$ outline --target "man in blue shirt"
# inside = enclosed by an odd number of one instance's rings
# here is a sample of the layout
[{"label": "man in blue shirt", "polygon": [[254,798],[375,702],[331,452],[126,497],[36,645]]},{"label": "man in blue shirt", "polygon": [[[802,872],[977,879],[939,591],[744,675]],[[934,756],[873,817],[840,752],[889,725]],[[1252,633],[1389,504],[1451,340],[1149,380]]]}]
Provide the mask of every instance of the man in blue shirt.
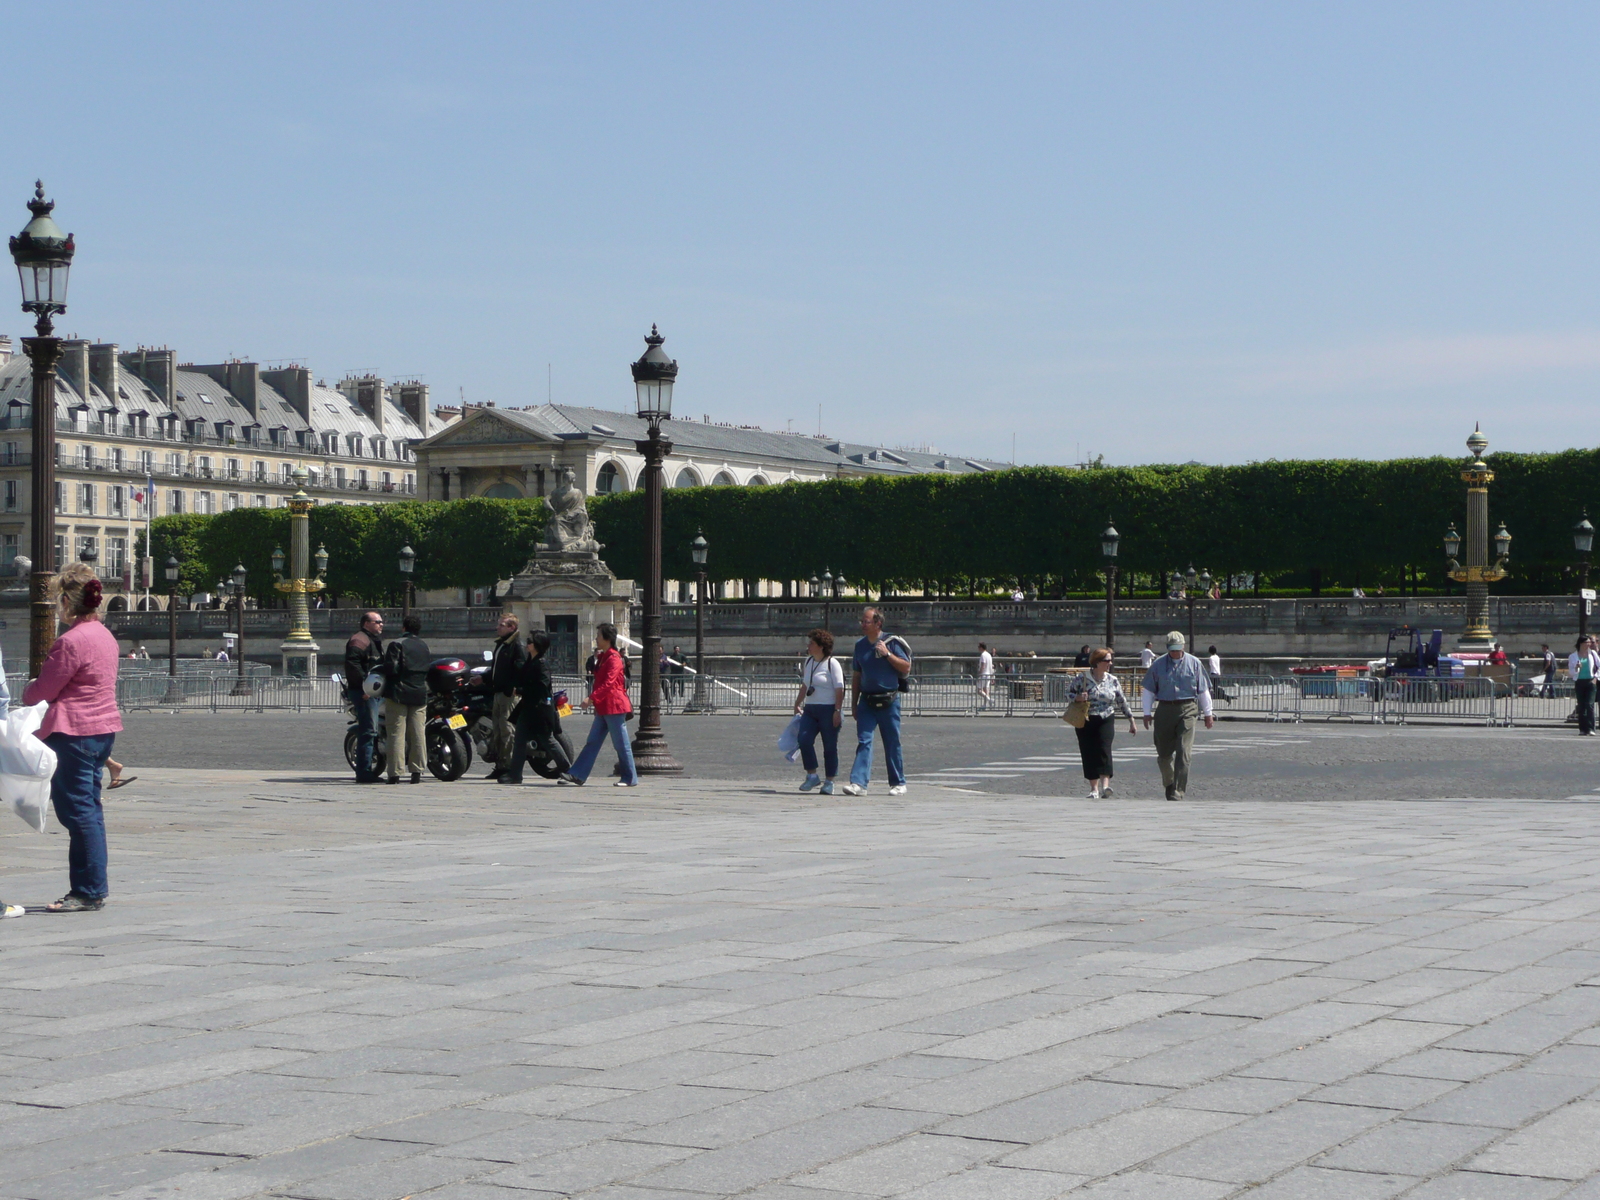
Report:
[{"label": "man in blue shirt", "polygon": [[1167,635],[1167,654],[1153,661],[1142,682],[1142,704],[1145,728],[1152,726],[1152,705],[1156,706],[1154,718],[1154,737],[1166,798],[1169,802],[1182,800],[1186,790],[1197,715],[1202,716],[1207,730],[1214,724],[1209,676],[1201,661],[1185,652],[1185,638],[1181,632],[1173,631]]},{"label": "man in blue shirt", "polygon": [[906,790],[900,734],[899,684],[911,669],[912,652],[902,638],[883,636],[881,611],[873,607],[864,608],[860,624],[863,635],[854,648],[852,678],[852,705],[858,729],[858,744],[849,782],[842,789],[844,793],[856,797],[866,793],[871,771],[874,735],[881,730],[891,795],[903,795]]}]

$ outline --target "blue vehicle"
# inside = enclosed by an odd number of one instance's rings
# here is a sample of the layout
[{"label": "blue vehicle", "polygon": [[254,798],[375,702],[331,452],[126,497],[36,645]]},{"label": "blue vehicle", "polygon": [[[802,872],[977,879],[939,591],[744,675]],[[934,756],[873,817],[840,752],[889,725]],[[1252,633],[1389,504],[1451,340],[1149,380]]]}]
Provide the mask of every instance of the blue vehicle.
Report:
[{"label": "blue vehicle", "polygon": [[1465,661],[1442,653],[1443,631],[1436,628],[1425,641],[1422,630],[1409,626],[1403,626],[1390,631],[1382,673],[1386,678],[1460,678],[1465,676]]}]

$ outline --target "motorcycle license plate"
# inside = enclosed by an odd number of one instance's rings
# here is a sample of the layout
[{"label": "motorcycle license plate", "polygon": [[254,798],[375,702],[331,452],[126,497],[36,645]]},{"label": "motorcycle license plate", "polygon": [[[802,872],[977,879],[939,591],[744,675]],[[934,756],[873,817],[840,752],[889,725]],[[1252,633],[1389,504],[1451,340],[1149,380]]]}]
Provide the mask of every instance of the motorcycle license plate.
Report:
[{"label": "motorcycle license plate", "polygon": [[447,725],[452,729],[461,729],[466,727],[467,722],[464,716],[460,714],[455,714],[448,717]]}]

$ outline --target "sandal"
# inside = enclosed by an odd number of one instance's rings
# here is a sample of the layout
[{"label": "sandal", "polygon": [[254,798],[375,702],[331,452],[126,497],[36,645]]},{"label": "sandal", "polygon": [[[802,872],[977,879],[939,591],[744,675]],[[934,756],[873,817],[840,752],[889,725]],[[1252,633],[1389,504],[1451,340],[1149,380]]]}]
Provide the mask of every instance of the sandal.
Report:
[{"label": "sandal", "polygon": [[104,906],[105,902],[104,898],[90,898],[70,893],[47,906],[45,911],[49,913],[69,913],[95,911],[101,910]]},{"label": "sandal", "polygon": [[114,790],[127,785],[137,780],[138,776],[129,776],[125,777],[119,777],[109,783],[107,790]]}]

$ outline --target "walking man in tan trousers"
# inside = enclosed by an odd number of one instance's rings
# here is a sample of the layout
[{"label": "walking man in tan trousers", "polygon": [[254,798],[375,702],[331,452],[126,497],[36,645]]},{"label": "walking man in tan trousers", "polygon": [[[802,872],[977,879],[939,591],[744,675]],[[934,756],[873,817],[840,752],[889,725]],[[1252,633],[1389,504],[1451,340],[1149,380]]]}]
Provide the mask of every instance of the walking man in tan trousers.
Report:
[{"label": "walking man in tan trousers", "polygon": [[1202,661],[1185,652],[1185,638],[1181,632],[1173,631],[1167,635],[1167,654],[1153,661],[1142,682],[1142,706],[1145,727],[1150,730],[1154,705],[1154,738],[1166,799],[1170,801],[1182,800],[1186,791],[1197,715],[1203,719],[1206,729],[1212,729],[1214,722],[1209,676]]}]

